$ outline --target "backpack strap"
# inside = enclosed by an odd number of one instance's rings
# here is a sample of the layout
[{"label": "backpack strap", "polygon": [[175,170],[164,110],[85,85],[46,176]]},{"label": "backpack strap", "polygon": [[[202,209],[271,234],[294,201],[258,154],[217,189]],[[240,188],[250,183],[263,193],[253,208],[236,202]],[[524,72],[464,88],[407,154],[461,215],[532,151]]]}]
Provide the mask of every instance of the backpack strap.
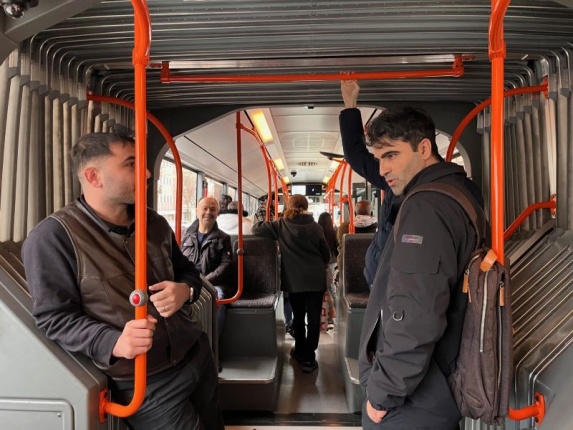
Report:
[{"label": "backpack strap", "polygon": [[[458,188],[448,183],[440,182],[429,182],[415,187],[406,197],[402,203],[401,208],[414,195],[420,192],[435,192],[446,195],[456,201],[463,209],[470,221],[476,233],[476,249],[481,247],[485,244],[486,230],[486,220],[483,210],[477,210],[476,206],[466,194]],[[396,239],[400,218],[398,215],[394,228],[394,241]]]}]

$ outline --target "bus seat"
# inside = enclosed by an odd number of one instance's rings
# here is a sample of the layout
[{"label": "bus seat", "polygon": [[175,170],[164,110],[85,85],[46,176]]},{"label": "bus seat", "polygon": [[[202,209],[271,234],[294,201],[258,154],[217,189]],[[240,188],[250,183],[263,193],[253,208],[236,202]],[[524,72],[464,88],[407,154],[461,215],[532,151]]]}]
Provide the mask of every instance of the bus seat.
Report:
[{"label": "bus seat", "polygon": [[365,256],[366,252],[372,240],[374,233],[366,234],[347,234],[343,236],[343,242],[342,251],[343,255],[342,262],[342,294],[347,303],[350,308],[366,308],[370,290],[363,275]]},{"label": "bus seat", "polygon": [[[276,312],[280,312],[279,276],[280,261],[276,241],[253,236],[244,237],[243,280],[244,278],[243,294],[239,300],[227,306],[226,321],[220,340],[222,371],[219,375],[219,381],[221,405],[224,410],[253,410],[274,411],[277,404],[282,365],[278,342],[284,336],[284,323],[278,320]],[[235,256],[239,244],[235,240],[233,247]],[[249,396],[243,395],[246,391],[250,392]]]},{"label": "bus seat", "polygon": [[344,234],[342,248],[341,289],[341,296],[338,301],[337,313],[338,317],[338,346],[340,359],[341,371],[344,377],[347,404],[350,411],[354,413],[360,412],[363,400],[362,390],[359,384],[358,365],[358,351],[364,315],[370,291],[363,274],[365,255],[375,233],[366,234]]},{"label": "bus seat", "polygon": [[[241,298],[228,306],[232,308],[274,308],[278,299],[279,287],[279,264],[278,249],[275,241],[254,236],[244,236],[243,245],[243,292]],[[233,242],[233,252],[235,263],[237,258],[238,241]]]}]

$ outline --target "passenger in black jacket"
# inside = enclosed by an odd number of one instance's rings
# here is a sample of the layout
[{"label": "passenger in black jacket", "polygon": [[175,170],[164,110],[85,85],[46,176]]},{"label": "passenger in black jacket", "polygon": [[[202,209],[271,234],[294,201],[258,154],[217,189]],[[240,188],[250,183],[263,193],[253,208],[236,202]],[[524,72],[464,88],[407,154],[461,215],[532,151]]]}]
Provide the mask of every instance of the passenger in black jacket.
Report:
[{"label": "passenger in black jacket", "polygon": [[[476,241],[475,233],[464,211],[452,198],[438,193],[424,192],[415,195],[402,207],[396,202],[390,210],[389,221],[394,224],[398,216],[399,222],[390,235],[376,274],[365,314],[359,352],[360,381],[366,392],[362,422],[364,429],[409,429],[452,430],[457,428],[461,416],[450,391],[445,377],[458,355],[466,298],[461,291],[461,280]],[[368,131],[369,141],[380,164],[380,174],[396,196],[404,196],[421,184],[432,182],[446,182],[460,188],[476,206],[482,201],[477,188],[466,176],[463,168],[455,164],[443,162],[437,151],[434,122],[424,112],[411,108],[390,108],[373,121]]]},{"label": "passenger in black jacket", "polygon": [[394,194],[379,171],[379,162],[367,149],[365,145],[363,124],[360,112],[357,108],[357,100],[360,88],[356,80],[346,80],[341,82],[341,89],[345,108],[340,114],[339,119],[343,150],[346,160],[355,172],[363,177],[374,186],[385,192],[378,216],[378,229],[366,253],[365,258],[364,276],[369,286],[372,284],[381,255],[393,225],[388,220],[388,213],[395,198]]},{"label": "passenger in black jacket", "polygon": [[[205,197],[199,201],[197,208],[197,219],[185,232],[182,239],[181,251],[195,265],[197,269],[215,288],[219,299],[227,298],[234,295],[233,280],[232,248],[230,236],[219,229],[216,220],[219,213],[218,201],[211,197]],[[222,331],[225,319],[225,306],[219,306],[217,312],[217,320],[219,335]]]},{"label": "passenger in black jacket", "polygon": [[[281,254],[281,289],[289,293],[289,297],[294,315],[293,323],[295,342],[295,347],[291,352],[291,356],[301,363],[303,372],[309,373],[319,368],[315,358],[315,352],[318,346],[320,333],[320,319],[323,295],[326,290],[326,273],[327,265],[330,259],[330,252],[322,229],[318,223],[314,221],[312,213],[308,212],[308,202],[305,196],[295,194],[289,198],[283,218],[273,222],[257,221],[252,228],[252,234],[278,240]],[[305,316],[308,323],[305,327]]]}]

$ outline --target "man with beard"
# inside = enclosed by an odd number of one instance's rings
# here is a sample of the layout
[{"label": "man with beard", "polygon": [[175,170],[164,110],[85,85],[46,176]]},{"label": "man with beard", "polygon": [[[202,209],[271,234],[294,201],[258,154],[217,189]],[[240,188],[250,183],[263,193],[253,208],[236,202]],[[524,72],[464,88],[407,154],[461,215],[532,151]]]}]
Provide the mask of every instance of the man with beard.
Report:
[{"label": "man with beard", "polygon": [[134,395],[134,356],[147,353],[147,382],[145,398],[140,409],[124,420],[131,429],[146,430],[165,428],[181,430],[191,428],[224,429],[217,394],[217,374],[207,337],[191,317],[191,303],[200,296],[201,284],[196,268],[181,253],[172,230],[166,220],[151,209],[147,209],[147,279],[151,295],[147,319],[136,319],[128,297],[134,289],[135,267],[134,205],[135,201],[135,147],[133,138],[123,133],[93,133],[82,137],[72,149],[73,168],[81,184],[83,194],[75,201],[42,221],[30,234],[24,244],[22,253],[29,289],[33,299],[33,315],[38,326],[47,336],[68,351],[83,353],[109,376],[114,400],[122,404],[128,404]]}]

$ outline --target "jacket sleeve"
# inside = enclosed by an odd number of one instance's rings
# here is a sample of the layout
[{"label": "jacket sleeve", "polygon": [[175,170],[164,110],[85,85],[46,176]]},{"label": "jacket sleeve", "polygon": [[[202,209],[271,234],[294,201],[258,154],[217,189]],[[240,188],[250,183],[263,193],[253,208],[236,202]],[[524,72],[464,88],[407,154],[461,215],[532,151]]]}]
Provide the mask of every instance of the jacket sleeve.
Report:
[{"label": "jacket sleeve", "polygon": [[225,235],[222,240],[221,261],[217,268],[204,277],[214,285],[218,285],[229,280],[231,274],[232,268],[232,247],[229,235]]},{"label": "jacket sleeve", "polygon": [[323,230],[321,226],[317,224],[319,236],[319,245],[321,254],[324,262],[327,264],[330,262],[331,256],[331,252],[329,247],[326,241]]},{"label": "jacket sleeve", "polygon": [[256,221],[252,227],[252,234],[258,236],[276,240],[278,239],[278,221]]},{"label": "jacket sleeve", "polygon": [[439,198],[433,193],[422,193],[412,198],[402,209],[393,253],[386,294],[388,306],[382,310],[390,315],[382,315],[383,343],[376,351],[371,372],[367,382],[367,398],[375,408],[391,409],[402,405],[408,395],[412,394],[426,374],[436,342],[441,338],[447,325],[446,314],[450,299],[450,286],[456,285],[459,275],[456,244],[464,240],[464,229],[457,224],[449,208],[457,203],[445,201],[446,197]]},{"label": "jacket sleeve", "polygon": [[[172,250],[171,254],[175,277],[174,281],[186,283],[189,287],[193,289],[193,294],[192,303],[199,298],[201,292],[202,284],[200,279],[200,275],[195,266],[183,253],[178,245],[174,234],[172,234]],[[183,245],[185,235],[181,242]]]},{"label": "jacket sleeve", "polygon": [[364,132],[361,115],[359,109],[355,108],[344,109],[340,114],[339,119],[343,150],[345,158],[355,172],[362,176],[369,182],[375,186],[385,191],[389,189],[388,185],[382,176],[380,176],[379,163],[373,155],[366,149],[364,138]]},{"label": "jacket sleeve", "polygon": [[54,218],[48,218],[30,233],[23,246],[22,255],[25,268],[28,287],[33,300],[33,316],[38,327],[51,339],[68,351],[82,353],[97,362],[110,365],[112,361],[112,350],[121,334],[119,330],[84,313],[81,304],[81,298],[77,278],[77,262],[72,243],[63,227]]}]

